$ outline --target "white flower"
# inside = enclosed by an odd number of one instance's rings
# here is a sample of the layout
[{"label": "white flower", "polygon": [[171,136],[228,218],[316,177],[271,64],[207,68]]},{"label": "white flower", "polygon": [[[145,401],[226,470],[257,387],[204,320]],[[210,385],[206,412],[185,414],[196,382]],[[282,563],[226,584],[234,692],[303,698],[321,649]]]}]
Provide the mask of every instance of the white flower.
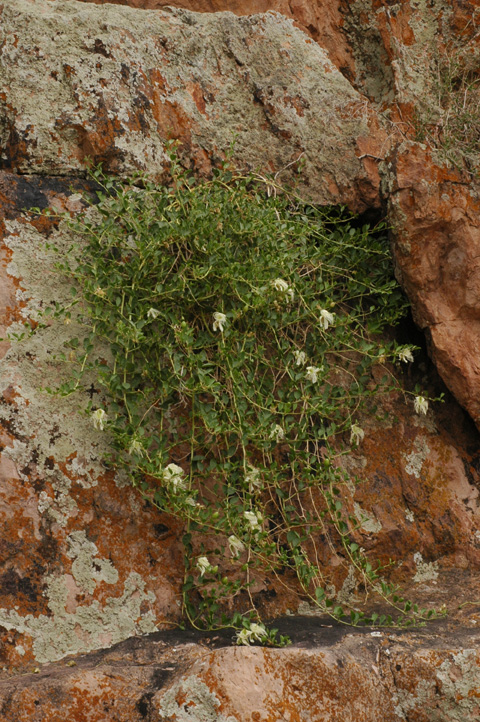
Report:
[{"label": "white flower", "polygon": [[428,411],[428,401],[422,396],[416,396],[414,402],[414,409],[417,414],[422,415],[426,415]]},{"label": "white flower", "polygon": [[251,643],[252,639],[252,635],[249,629],[242,629],[241,631],[237,632],[236,641],[237,645],[248,645]]},{"label": "white flower", "polygon": [[249,468],[245,475],[245,480],[248,484],[251,492],[253,486],[259,489],[263,488],[262,487],[262,482],[260,478],[260,471],[257,467],[249,466]]},{"label": "white flower", "polygon": [[213,315],[214,321],[213,326],[213,330],[215,331],[220,330],[218,331],[223,332],[227,319],[226,315],[220,312],[214,312]]},{"label": "white flower", "polygon": [[103,298],[106,296],[106,292],[101,287],[97,287],[94,292],[95,295],[101,298]]},{"label": "white flower", "polygon": [[271,440],[275,440],[277,443],[284,439],[285,437],[285,433],[283,429],[280,425],[276,424],[272,427],[269,437]]},{"label": "white flower", "polygon": [[228,542],[230,550],[232,557],[236,557],[240,555],[245,549],[244,544],[234,535],[228,536]]},{"label": "white flower", "polygon": [[322,329],[327,330],[330,325],[333,325],[334,321],[334,314],[331,313],[325,309],[320,310],[320,325],[324,328]]},{"label": "white flower", "polygon": [[354,443],[357,445],[364,439],[365,433],[361,427],[354,423],[351,427],[350,444]]},{"label": "white flower", "polygon": [[306,370],[305,378],[313,383],[316,383],[318,379],[318,373],[322,370],[318,367],[312,366],[308,366]]},{"label": "white flower", "polygon": [[302,366],[306,363],[307,357],[305,352],[301,350],[296,349],[292,352],[295,358],[295,364],[298,366]]},{"label": "white flower", "polygon": [[200,572],[200,576],[202,576],[207,572],[214,568],[212,568],[209,561],[207,557],[203,556],[198,558],[196,566],[197,568]]},{"label": "white flower", "polygon": [[276,278],[272,283],[273,287],[278,291],[288,297],[289,302],[293,302],[294,298],[294,292],[293,290],[286,281],[280,278]]},{"label": "white flower", "polygon": [[285,292],[287,291],[289,287],[288,283],[285,280],[278,278],[273,281],[272,282],[273,287],[277,290],[281,292]]},{"label": "white flower", "polygon": [[154,308],[150,308],[147,313],[147,318],[150,318],[155,319],[160,315],[160,311]]},{"label": "white flower", "polygon": [[180,489],[185,489],[185,482],[183,478],[184,472],[182,468],[174,463],[169,463],[163,471],[163,476],[165,481],[173,486],[174,493],[175,492]]},{"label": "white flower", "polygon": [[250,526],[252,531],[261,531],[261,525],[263,518],[260,512],[249,511],[245,511],[243,515],[246,520]]},{"label": "white flower", "polygon": [[404,347],[398,351],[398,357],[400,361],[406,363],[415,361],[414,360],[414,359],[411,349],[407,347]]},{"label": "white flower", "polygon": [[129,452],[128,450],[129,455],[136,454],[140,456],[144,456],[145,452],[143,446],[139,440],[135,439],[130,443]]},{"label": "white flower", "polygon": [[255,641],[261,641],[267,637],[267,632],[265,628],[262,624],[254,623],[250,623],[250,629],[243,629],[237,633],[237,637],[236,642],[239,645],[248,645]]},{"label": "white flower", "polygon": [[253,637],[259,641],[266,636],[267,636],[267,633],[265,628],[263,624],[254,623],[250,623],[250,631],[253,635]]},{"label": "white flower", "polygon": [[103,409],[99,408],[92,412],[92,418],[95,429],[103,431],[104,427],[104,424],[107,418],[107,414]]}]

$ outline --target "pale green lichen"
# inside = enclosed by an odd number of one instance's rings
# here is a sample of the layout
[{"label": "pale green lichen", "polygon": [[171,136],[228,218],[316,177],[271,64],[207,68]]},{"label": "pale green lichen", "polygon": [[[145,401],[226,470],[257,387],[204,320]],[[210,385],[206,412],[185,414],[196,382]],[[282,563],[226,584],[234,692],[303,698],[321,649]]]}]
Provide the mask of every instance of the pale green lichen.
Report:
[{"label": "pale green lichen", "polygon": [[[77,483],[84,488],[95,486],[104,470],[99,460],[109,447],[105,435],[96,435],[88,418],[72,414],[72,400],[50,395],[40,388],[39,380],[55,388],[61,381],[66,372],[65,365],[54,359],[65,350],[64,344],[78,332],[81,338],[83,331],[75,326],[57,323],[15,342],[2,360],[2,369],[0,391],[11,386],[17,393],[15,404],[0,406],[0,418],[10,425],[16,435],[24,440],[14,440],[3,452],[16,466],[19,478],[28,483],[32,459],[48,486],[40,492],[38,499],[38,512],[63,528],[77,514],[78,506],[71,494],[73,485]],[[38,322],[43,320],[41,313],[45,306],[57,302],[62,306],[71,300],[68,280],[63,281],[57,272],[52,284],[52,268],[59,257],[45,248],[45,239],[31,226],[21,221],[6,223],[9,232],[4,241],[11,254],[8,271],[11,276],[18,278],[20,285],[16,295],[22,304],[21,314],[27,322]],[[52,235],[52,242],[58,246],[61,255],[72,241],[63,225],[59,232]],[[22,323],[14,323],[9,330],[9,334],[25,332]]]},{"label": "pale green lichen", "polygon": [[[154,592],[145,592],[145,583],[136,572],[132,572],[126,582],[122,596],[108,598],[103,607],[96,601],[89,605],[77,607],[74,613],[68,613],[66,609],[69,593],[65,575],[57,576],[53,574],[46,578],[46,594],[52,617],[46,615],[21,617],[16,610],[0,609],[0,624],[8,629],[14,629],[33,638],[33,648],[36,659],[40,662],[55,661],[69,654],[87,652],[99,647],[108,646],[138,633],[147,633],[156,630],[155,617],[152,610],[142,613],[140,608],[143,601],[155,602]],[[72,560],[72,573],[79,590],[91,593],[99,583],[115,584],[118,580],[118,572],[109,560],[99,558],[97,546],[87,539],[84,530],[71,533],[67,539],[69,546],[67,554]]]},{"label": "pale green lichen", "polygon": [[[174,719],[178,722],[240,722],[237,717],[226,716],[219,712],[220,702],[218,698],[198,676],[190,675],[179,683],[170,688],[161,698],[158,712],[160,720],[167,719]],[[179,706],[177,699],[181,697],[182,702]]]},{"label": "pale green lichen", "polygon": [[[438,52],[438,38],[448,36],[448,23],[452,13],[451,3],[446,0],[411,0],[407,6],[411,12],[405,13],[405,4],[398,3],[378,5],[371,0],[356,0],[349,4],[345,19],[344,30],[349,38],[353,56],[355,60],[356,84],[366,95],[381,105],[390,104],[394,101],[406,103],[413,102],[417,108],[428,110],[435,106],[435,66],[434,57]],[[401,33],[394,31],[398,15],[402,15],[412,31],[408,41],[403,41]],[[390,28],[387,39],[383,28]]]},{"label": "pale green lichen", "polygon": [[415,476],[418,480],[420,477],[424,463],[430,453],[430,449],[425,438],[420,436],[415,439],[414,448],[410,453],[405,456],[405,471],[409,474]]},{"label": "pale green lichen", "polygon": [[431,581],[436,581],[438,577],[438,562],[425,562],[420,552],[416,552],[413,557],[416,567],[416,572],[412,580],[418,583],[425,583]]},{"label": "pale green lichen", "polygon": [[48,604],[53,616],[42,615],[34,616],[30,614],[23,617],[15,610],[0,609],[0,624],[8,630],[12,629],[33,638],[33,650],[36,660],[41,663],[56,661],[70,654],[78,654],[109,646],[140,633],[145,634],[156,630],[153,612],[149,611],[142,613],[141,608],[143,602],[154,603],[155,597],[152,591],[145,592],[145,583],[137,573],[132,572],[125,582],[123,594],[119,597],[109,597],[103,607],[96,600],[89,605],[79,606],[71,613],[66,611],[68,589],[65,576],[47,577],[47,594],[49,598]]},{"label": "pale green lichen", "polygon": [[419,702],[421,699],[422,707],[426,700],[430,699],[433,686],[433,682],[424,680],[420,680],[416,686],[414,694],[398,688],[393,696],[394,706],[394,712],[400,720],[409,720],[410,718],[409,712],[419,707]]},{"label": "pale green lichen", "polygon": [[66,555],[73,559],[72,568],[72,573],[79,588],[91,594],[99,582],[103,581],[108,584],[115,584],[118,580],[118,572],[113,566],[110,560],[98,558],[98,550],[95,544],[86,538],[85,530],[73,532],[67,539],[69,544],[69,549]]},{"label": "pale green lichen", "polygon": [[356,0],[348,5],[348,13],[345,18],[344,30],[349,38],[352,52],[355,62],[355,85],[364,93],[378,103],[385,103],[394,101],[394,88],[395,84],[394,75],[377,24],[372,0]]},{"label": "pale green lichen", "polygon": [[[440,24],[448,18],[452,11],[448,3],[443,0],[418,0],[410,3],[413,11],[408,20],[410,26],[413,32],[414,42],[408,43],[400,43],[394,40],[397,58],[394,62],[397,100],[404,103],[413,102],[417,108],[431,106],[435,94],[434,81],[433,55],[437,51]],[[383,11],[388,15],[392,10],[387,8]]]},{"label": "pale green lichen", "polygon": [[[303,616],[315,616],[324,613],[319,610],[319,608],[312,605],[307,601],[300,601],[297,608],[296,614]],[[286,613],[293,616],[293,614],[290,610]]]},{"label": "pale green lichen", "polygon": [[448,720],[461,722],[477,719],[480,712],[479,698],[480,694],[480,659],[478,650],[466,649],[453,655],[452,659],[445,660],[437,670],[436,676],[440,682],[443,696],[441,706]]},{"label": "pale green lichen", "polygon": [[336,597],[337,602],[342,605],[355,605],[355,603],[359,602],[359,598],[355,593],[357,589],[358,585],[357,571],[353,565],[349,565],[348,572],[344,580],[341,588],[337,594]]},{"label": "pale green lichen", "polygon": [[66,607],[68,599],[68,589],[65,578],[64,576],[55,576],[53,574],[45,578],[46,588],[44,594],[48,599],[48,607],[55,618],[65,617],[66,613]]},{"label": "pale green lichen", "polygon": [[357,502],[354,502],[354,513],[356,518],[359,523],[361,529],[368,533],[377,533],[381,531],[382,526],[381,522],[377,519],[373,513],[366,512]]},{"label": "pale green lichen", "polygon": [[[15,404],[0,406],[0,416],[22,440],[16,439],[1,452],[14,463],[20,480],[31,490],[35,537],[40,539],[41,516],[61,527],[72,526],[79,509],[72,493],[77,485],[84,488],[94,487],[105,471],[101,461],[104,452],[108,450],[108,437],[95,431],[89,418],[72,412],[72,400],[50,395],[39,387],[39,380],[54,387],[63,380],[64,364],[54,358],[64,350],[63,343],[82,330],[56,322],[13,344],[2,361],[1,390],[10,387],[16,390]],[[157,629],[153,610],[141,611],[142,602],[153,608],[156,598],[136,571],[130,571],[120,596],[110,597],[101,604],[96,600],[76,606],[76,595],[93,593],[99,584],[115,584],[120,576],[111,561],[100,556],[96,545],[88,539],[88,530],[74,528],[66,538],[64,554],[72,560],[71,576],[53,570],[44,580],[49,614],[22,616],[17,609],[0,609],[0,625],[32,638],[34,654],[38,662],[56,661],[69,654],[76,654],[111,645],[136,634],[148,633]],[[70,300],[69,284],[57,273],[52,284],[52,270],[58,256],[45,248],[45,239],[31,226],[20,220],[7,223],[8,236],[4,240],[12,255],[7,271],[19,280],[18,300],[24,304],[22,314],[26,320],[42,321],[40,310],[55,301],[64,304]],[[62,223],[59,231],[52,233],[50,240],[63,254],[72,242],[71,234]],[[29,476],[36,473],[47,485],[38,495],[34,509],[35,493]],[[16,324],[9,331],[24,331],[22,324]]]},{"label": "pale green lichen", "polygon": [[[353,606],[360,600],[356,594],[358,583],[356,576],[356,571],[354,566],[350,565],[346,576],[343,581],[342,586],[338,592],[333,584],[327,585],[326,590],[329,598],[334,599],[340,604]],[[303,600],[299,602],[296,614],[303,616],[321,616],[325,614],[325,609],[321,604],[317,605],[309,603],[308,601]]]},{"label": "pale green lichen", "polygon": [[397,687],[394,697],[395,706],[394,711],[400,720],[410,720],[416,718],[417,711],[428,709],[428,722],[477,722],[479,711],[480,679],[480,658],[477,650],[467,649],[450,656],[438,666],[429,680],[420,679],[413,692]]},{"label": "pale green lichen", "polygon": [[62,475],[51,481],[54,494],[53,498],[49,496],[46,492],[41,492],[39,496],[38,510],[60,526],[65,527],[70,517],[75,515],[78,507],[74,499],[70,496],[71,484],[70,479]]}]

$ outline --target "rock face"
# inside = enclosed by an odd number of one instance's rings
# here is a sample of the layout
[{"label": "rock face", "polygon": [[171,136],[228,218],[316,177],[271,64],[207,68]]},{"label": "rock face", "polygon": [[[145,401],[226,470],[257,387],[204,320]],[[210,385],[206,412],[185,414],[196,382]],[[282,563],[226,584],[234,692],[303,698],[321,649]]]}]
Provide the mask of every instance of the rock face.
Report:
[{"label": "rock face", "polygon": [[[309,710],[311,720],[439,720],[478,720],[478,657],[461,628],[479,623],[474,606],[438,643],[407,635],[396,640],[359,635],[306,649],[304,636],[292,650],[212,649],[166,636],[132,640],[66,667],[64,657],[88,653],[177,623],[180,615],[182,553],[177,523],[145,504],[121,477],[107,472],[101,460],[108,443],[75,408],[76,403],[47,394],[43,387],[56,385],[66,370],[59,358],[72,328],[46,325],[30,336],[44,306],[70,298],[53,267],[58,256],[44,242],[65,251],[71,241],[66,225],[25,211],[33,206],[76,212],[81,204],[79,193],[89,187],[85,171],[87,157],[123,178],[139,169],[160,180],[166,165],[165,143],[179,138],[183,163],[206,175],[221,161],[234,136],[236,165],[278,174],[279,181],[290,181],[303,161],[299,192],[323,204],[347,204],[353,211],[388,212],[397,273],[411,301],[415,321],[425,332],[431,355],[445,383],[480,426],[478,221],[480,206],[470,155],[452,168],[441,147],[448,111],[437,103],[435,44],[450,58],[463,46],[473,81],[479,66],[476,44],[477,3],[339,3],[215,4],[217,0],[183,9],[161,9],[159,0],[132,0],[118,4],[69,0],[0,0],[0,335],[16,334],[17,342],[1,341],[0,593],[1,661],[4,671],[0,715],[6,720],[209,720],[213,721],[299,719],[297,709]],[[345,501],[360,524],[356,540],[382,562],[403,560],[391,577],[413,586],[412,596],[436,593],[434,602],[441,605],[458,576],[480,567],[479,457],[478,432],[449,395],[446,404],[419,418],[401,396],[385,399],[385,420],[363,419],[366,437],[348,469],[366,480]],[[264,578],[256,600],[268,616],[298,611],[300,598]],[[339,600],[355,593],[340,554],[328,548],[320,562],[332,574]],[[405,389],[412,391],[417,381],[437,395],[442,388],[426,359],[404,375]],[[242,16],[254,9],[281,11],[244,18],[211,10],[230,10]],[[479,588],[474,578],[463,601],[478,600]],[[15,676],[54,662],[37,676]],[[418,141],[420,129],[425,141],[438,139],[435,149]],[[89,396],[100,401],[100,391],[91,385]]]},{"label": "rock face", "polygon": [[480,346],[480,266],[478,254],[480,239],[480,204],[479,187],[454,170],[439,166],[432,161],[431,153],[417,145],[410,145],[399,151],[394,160],[395,178],[390,198],[390,217],[394,231],[394,246],[399,279],[411,300],[416,323],[426,332],[433,359],[440,373],[458,400],[469,412],[476,424],[480,427],[480,398],[479,394],[480,368],[478,353]]},{"label": "rock face", "polygon": [[[164,143],[168,138],[180,139],[184,153],[199,171],[208,172],[213,161],[219,161],[234,138],[236,163],[265,172],[280,172],[290,165],[281,177],[287,179],[299,158],[303,158],[305,190],[321,203],[347,203],[359,211],[379,204],[379,175],[361,156],[364,148],[386,141],[375,118],[371,118],[363,97],[353,89],[329,59],[326,52],[281,17],[268,15],[237,19],[230,14],[198,15],[183,11],[137,11],[117,6],[90,7],[74,2],[22,2],[3,5],[2,14],[1,140],[3,169],[15,172],[73,176],[85,174],[85,157],[105,164],[106,170],[124,175],[142,169],[159,178],[165,163]],[[39,94],[46,102],[38,104]]]},{"label": "rock face", "polygon": [[213,641],[191,635],[188,641],[172,634],[158,633],[147,638],[129,640],[109,650],[95,653],[67,664],[46,667],[37,675],[29,674],[0,684],[0,710],[7,722],[61,722],[65,719],[98,722],[106,720],[193,722],[244,722],[250,720],[273,722],[282,719],[318,722],[341,719],[345,722],[427,722],[475,722],[479,716],[480,664],[478,633],[455,638],[448,632],[406,634],[377,632],[372,636],[337,628],[329,629],[314,620],[304,619],[293,646],[282,650],[231,647],[226,638]]},{"label": "rock face", "polygon": [[354,61],[351,48],[342,29],[351,11],[349,2],[332,2],[327,4],[321,0],[314,0],[310,2],[303,0],[177,0],[172,3],[167,0],[80,0],[100,5],[108,3],[128,6],[141,9],[157,9],[168,6],[182,8],[197,12],[206,13],[228,11],[240,16],[245,16],[272,11],[294,20],[295,25],[316,41],[328,51],[329,59],[352,80]]}]

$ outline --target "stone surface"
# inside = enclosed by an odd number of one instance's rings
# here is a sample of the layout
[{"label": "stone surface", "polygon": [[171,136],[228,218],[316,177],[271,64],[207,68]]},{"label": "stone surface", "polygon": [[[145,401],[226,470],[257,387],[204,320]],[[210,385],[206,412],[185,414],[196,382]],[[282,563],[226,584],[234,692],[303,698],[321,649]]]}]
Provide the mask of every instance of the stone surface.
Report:
[{"label": "stone surface", "polygon": [[160,633],[126,641],[111,649],[38,669],[37,673],[13,677],[0,682],[0,719],[10,722],[62,722],[66,719],[93,722],[107,720],[190,722],[277,722],[281,720],[317,722],[340,719],[346,722],[476,722],[480,713],[480,676],[479,633],[450,625],[437,626],[434,632],[360,632],[332,626],[327,620],[298,618],[279,622],[292,636],[294,644],[286,650],[232,647],[227,633],[210,638],[196,634]]},{"label": "stone surface", "polygon": [[[120,478],[113,477],[102,464],[102,454],[108,447],[108,439],[94,429],[90,419],[77,413],[90,397],[95,405],[102,405],[100,390],[92,384],[87,394],[64,399],[47,394],[41,387],[58,384],[67,370],[59,357],[67,340],[82,330],[56,322],[37,329],[35,334],[10,345],[3,342],[1,421],[2,425],[1,548],[0,623],[4,630],[0,652],[3,667],[20,669],[109,645],[127,637],[167,626],[179,618],[182,557],[179,528],[173,520],[152,509]],[[383,399],[386,420],[360,419],[367,435],[361,447],[349,460],[347,469],[365,482],[345,489],[345,505],[361,524],[354,538],[383,564],[394,558],[403,564],[392,571],[392,579],[413,585],[411,595],[414,599],[424,584],[432,580],[440,587],[448,586],[449,570],[480,567],[479,459],[477,433],[452,400],[421,418],[413,413],[413,404],[400,395]],[[68,288],[53,267],[59,255],[44,246],[47,241],[62,253],[73,240],[65,225],[21,211],[32,206],[77,210],[81,204],[79,191],[88,188],[86,180],[21,176],[5,172],[0,175],[0,197],[4,215],[2,242],[4,256],[1,287],[5,297],[1,317],[6,332],[22,334],[40,321],[39,311],[47,304],[69,302]],[[257,579],[255,601],[267,618],[298,609],[302,601],[294,582],[268,576]],[[339,601],[362,601],[363,594],[352,584],[351,571],[339,551],[326,544],[318,546],[319,561],[331,584],[335,586]],[[416,381],[405,376],[406,387]],[[430,393],[437,394],[439,388],[432,384]]]},{"label": "stone surface", "polygon": [[353,79],[353,66],[354,62],[352,52],[343,29],[345,18],[350,12],[349,3],[343,0],[327,3],[317,0],[308,1],[304,0],[176,0],[172,3],[167,0],[81,0],[99,5],[108,3],[128,6],[140,9],[157,9],[167,6],[183,8],[193,11],[205,13],[228,11],[240,16],[245,16],[272,11],[280,13],[286,17],[294,20],[295,25],[311,37],[327,50],[331,60],[349,79]]},{"label": "stone surface", "polygon": [[[12,345],[2,342],[1,404],[0,514],[2,531],[0,546],[0,624],[4,630],[0,645],[2,665],[13,666],[58,659],[74,651],[86,651],[110,644],[137,633],[152,631],[160,623],[178,618],[179,583],[181,579],[177,524],[149,508],[125,481],[107,472],[101,458],[109,443],[95,431],[90,420],[76,411],[79,401],[52,396],[41,387],[58,384],[63,369],[55,355],[64,352],[63,342],[71,337],[72,326],[57,325]],[[29,178],[0,173],[0,202],[4,214],[0,234],[2,242],[0,336],[7,330],[21,334],[38,323],[41,307],[56,300],[65,303],[69,293],[53,269],[56,255],[44,248],[48,237],[53,243],[58,235],[53,224],[22,216],[23,206],[75,207],[75,202],[65,200],[72,195],[71,181],[57,178]],[[99,390],[91,386],[91,399],[100,398]],[[144,544],[138,544],[139,528]]]},{"label": "stone surface", "polygon": [[[235,161],[239,166],[280,173],[282,182],[294,178],[300,156],[305,163],[300,191],[323,203],[347,204],[353,211],[388,209],[397,274],[409,296],[416,322],[426,335],[430,353],[447,386],[480,426],[478,350],[478,187],[471,174],[447,167],[438,151],[415,141],[418,114],[432,111],[435,125],[435,45],[448,56],[461,44],[476,59],[478,5],[472,2],[323,2],[196,4],[188,10],[159,9],[157,0],[139,0],[101,7],[72,0],[0,0],[0,334],[27,334],[16,343],[1,342],[0,622],[1,712],[5,721],[194,720],[213,722],[299,720],[466,722],[479,718],[478,617],[480,537],[478,432],[448,393],[445,406],[433,405],[425,418],[414,415],[412,397],[417,382],[434,396],[444,390],[425,356],[401,377],[407,394],[382,399],[383,422],[373,416],[360,419],[366,438],[346,466],[365,482],[346,491],[345,505],[360,525],[355,538],[376,559],[402,561],[389,575],[406,586],[410,597],[450,607],[459,624],[401,636],[340,635],[328,644],[310,625],[331,623],[306,617],[292,630],[297,646],[284,651],[210,647],[194,636],[162,632],[67,662],[68,655],[80,655],[178,622],[182,569],[180,530],[173,520],[152,509],[101,462],[108,443],[76,409],[85,401],[51,397],[41,387],[57,384],[65,370],[58,358],[73,328],[48,324],[29,337],[45,304],[70,298],[53,267],[57,257],[44,241],[67,250],[72,239],[66,226],[21,212],[33,206],[79,210],[87,156],[122,177],[139,169],[158,179],[165,172],[165,141],[180,139],[183,163],[206,175],[223,157],[236,132]],[[254,598],[266,616],[315,610],[273,578],[261,578]],[[319,560],[341,600],[365,603],[338,548],[322,545]],[[213,9],[245,15],[254,9],[284,13],[240,18]],[[99,404],[100,390],[91,386],[88,397]],[[214,647],[230,641],[220,635]]]},{"label": "stone surface", "polygon": [[480,187],[456,171],[433,163],[430,151],[412,144],[398,151],[394,160],[395,174],[390,196],[390,217],[394,231],[394,246],[398,277],[411,300],[416,323],[425,331],[433,359],[440,373],[458,400],[469,412],[476,424],[480,427],[480,367],[478,353],[480,341],[480,262],[478,252],[480,240]]},{"label": "stone surface", "polygon": [[158,178],[165,167],[165,141],[172,137],[181,141],[183,155],[199,172],[207,172],[215,160],[218,164],[235,137],[235,163],[264,172],[282,172],[282,182],[292,176],[301,157],[304,165],[299,189],[323,203],[346,203],[357,211],[380,204],[378,170],[362,157],[364,146],[380,148],[387,140],[364,97],[354,90],[329,59],[325,51],[283,17],[269,14],[236,19],[232,14],[194,14],[183,10],[136,11],[128,7],[84,5],[73,0],[47,1],[22,0],[1,6],[0,40],[2,71],[0,78],[0,161],[4,168],[19,173],[61,175],[84,175],[86,156],[113,172],[125,175],[141,169]]},{"label": "stone surface", "polygon": [[[480,62],[478,27],[480,11],[476,2],[391,3],[368,0],[305,3],[264,0],[261,4],[229,0],[178,0],[173,4],[203,13],[226,10],[241,15],[270,10],[291,18],[328,53],[320,58],[316,47],[301,50],[291,26],[270,15],[268,20],[242,19],[236,22],[227,15],[203,16],[181,15],[167,21],[161,9],[165,0],[123,0],[118,4],[136,9],[135,22],[140,28],[145,18],[156,17],[163,29],[170,22],[171,50],[152,41],[138,62],[138,77],[119,75],[118,64],[136,68],[134,57],[125,62],[128,45],[109,30],[109,38],[77,39],[80,55],[72,48],[62,67],[50,68],[47,35],[35,63],[43,63],[46,81],[40,93],[53,100],[53,115],[25,107],[24,82],[18,88],[23,101],[15,102],[15,84],[8,79],[7,127],[6,164],[13,169],[32,162],[43,172],[46,145],[55,149],[54,172],[66,172],[65,164],[80,169],[86,154],[105,161],[113,170],[122,172],[136,165],[155,173],[163,166],[162,142],[169,133],[185,142],[185,155],[203,172],[227,145],[233,131],[238,132],[236,162],[275,171],[302,156],[306,162],[304,191],[322,202],[344,202],[356,210],[380,206],[379,184],[383,179],[383,202],[389,206],[398,273],[413,305],[415,318],[428,335],[430,350],[445,383],[479,424],[480,376],[476,361],[478,334],[476,314],[475,249],[478,184],[443,165],[441,146],[444,127],[460,108],[441,109],[441,80],[456,63],[468,67],[472,80],[478,77]],[[421,289],[411,279],[428,276],[441,221],[454,273]],[[404,139],[422,139],[426,133],[440,145],[431,154],[417,145],[397,150]],[[20,45],[17,52],[22,58],[20,75],[31,78],[37,67]],[[406,246],[426,237],[432,253],[409,256]],[[466,253],[470,286],[465,306],[459,259]],[[465,222],[446,220],[452,202],[465,216]],[[220,65],[208,51],[209,43],[217,49],[228,46]],[[202,35],[210,40],[201,51],[187,38]],[[64,0],[50,0],[51,7],[63,7],[54,22],[62,24]],[[323,68],[322,92],[314,92],[321,64]],[[81,33],[82,11],[70,8]],[[19,61],[7,44],[3,54],[11,57],[13,68]],[[32,19],[27,25],[36,37],[42,36]],[[129,10],[117,6],[113,12],[127,18]],[[82,103],[82,88],[89,89],[89,99]],[[425,201],[428,219],[418,215]],[[441,182],[444,197],[432,188]],[[354,123],[345,123],[353,108]],[[195,62],[180,63],[182,54]],[[42,28],[48,24],[45,14],[41,14]],[[298,79],[291,69],[303,68]],[[421,202],[407,203],[408,194]],[[50,74],[57,77],[55,93]],[[438,311],[426,315],[426,306]],[[400,198],[395,192],[406,184]],[[85,60],[90,46],[91,64]],[[427,201],[425,183],[431,185]],[[331,98],[325,106],[325,90]],[[260,46],[270,49],[256,53]]]},{"label": "stone surface", "polygon": [[125,5],[140,9],[154,9],[171,6],[203,13],[226,11],[242,16],[273,11],[293,19],[296,25],[326,49],[331,60],[356,88],[392,112],[395,104],[401,115],[395,115],[402,125],[402,132],[407,133],[411,130],[411,108],[417,103],[426,103],[425,93],[432,79],[428,72],[430,63],[439,49],[444,52],[469,42],[476,37],[480,13],[477,2],[473,0],[421,2],[401,2],[393,3],[388,0],[337,0],[327,3],[322,0],[218,0],[96,0],[79,0],[99,5],[106,4]]}]

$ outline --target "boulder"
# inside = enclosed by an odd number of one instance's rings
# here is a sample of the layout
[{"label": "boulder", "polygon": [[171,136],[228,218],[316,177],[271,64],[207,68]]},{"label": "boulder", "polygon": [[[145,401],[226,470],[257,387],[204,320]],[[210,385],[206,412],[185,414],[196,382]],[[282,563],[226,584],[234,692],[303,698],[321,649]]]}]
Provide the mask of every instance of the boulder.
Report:
[{"label": "boulder", "polygon": [[326,49],[332,62],[351,80],[354,74],[354,61],[350,44],[343,30],[346,18],[351,12],[350,4],[342,0],[328,3],[318,0],[308,2],[302,0],[176,0],[172,3],[167,0],[81,0],[99,5],[107,3],[129,6],[140,9],[157,9],[168,6],[182,8],[197,12],[208,13],[229,11],[239,16],[245,16],[268,12],[277,12],[288,18],[293,19],[295,25]]},{"label": "boulder", "polygon": [[[30,337],[28,331],[39,322],[39,310],[51,301],[68,302],[68,292],[53,267],[56,262],[44,245],[55,237],[55,223],[33,217],[29,222],[21,210],[26,206],[75,208],[72,183],[78,192],[87,186],[73,179],[17,176],[0,173],[2,266],[0,270],[2,295],[1,327],[26,338],[12,344],[2,341],[0,497],[1,501],[0,624],[4,630],[1,646],[2,664],[15,666],[58,659],[74,651],[88,651],[142,632],[153,631],[162,620],[175,621],[179,615],[178,597],[181,559],[176,521],[147,506],[124,479],[107,471],[101,457],[108,447],[108,441],[95,431],[90,419],[77,413],[78,401],[49,394],[45,387],[59,382],[62,371],[55,356],[65,350],[62,343],[70,337],[70,327],[59,324]],[[100,392],[92,386],[89,393],[95,398]]]},{"label": "boulder", "polygon": [[182,10],[137,11],[128,7],[87,5],[70,0],[57,2],[21,0],[1,7],[0,162],[3,168],[20,174],[84,176],[86,159],[103,163],[105,170],[125,176],[139,170],[159,179],[166,163],[165,144],[170,138],[181,141],[183,157],[200,172],[207,173],[215,163],[221,162],[233,142],[236,165],[263,173],[275,173],[282,182],[292,179],[302,160],[299,190],[323,204],[347,204],[356,211],[380,205],[378,172],[364,153],[385,144],[386,138],[368,104],[335,67],[325,51],[280,15],[269,14],[238,18],[229,13],[197,14]]},{"label": "boulder", "polygon": [[426,722],[476,722],[479,714],[480,674],[479,633],[438,628],[432,633],[391,633],[376,631],[364,634],[306,618],[282,624],[294,635],[294,644],[287,649],[235,648],[225,634],[212,637],[159,633],[142,638],[131,639],[112,648],[43,668],[35,673],[11,678],[0,683],[0,716],[6,722],[62,722],[66,719],[102,722],[107,719],[134,722],[244,722],[248,720],[275,722],[280,719],[320,722],[340,719],[344,722]]},{"label": "boulder", "polygon": [[[101,389],[93,382],[84,393],[65,399],[48,393],[45,387],[58,385],[69,371],[61,357],[66,352],[65,343],[79,331],[68,324],[46,322],[40,313],[47,304],[70,302],[69,283],[54,267],[71,243],[71,234],[65,224],[23,210],[29,207],[50,207],[75,213],[82,205],[81,192],[89,189],[89,181],[73,177],[23,176],[3,171],[0,176],[0,199],[4,218],[2,228],[2,331],[18,337],[2,344],[2,403],[1,508],[2,542],[0,600],[0,624],[4,630],[0,652],[5,668],[19,670],[108,646],[133,635],[166,628],[180,620],[182,572],[181,528],[175,520],[150,507],[121,475],[107,471],[102,460],[109,442],[79,410],[91,399],[95,405],[102,405]],[[360,524],[354,539],[385,565],[393,558],[403,563],[392,571],[392,580],[413,584],[411,595],[414,599],[424,584],[448,585],[450,570],[478,569],[480,562],[480,516],[478,512],[479,468],[477,434],[452,399],[420,418],[401,394],[383,399],[383,422],[367,417],[361,420],[365,431],[364,443],[348,460],[346,470],[364,480],[362,484],[345,488],[345,505]],[[261,577],[256,587],[256,602],[267,618],[308,608],[292,581],[290,590],[269,575]],[[362,595],[352,582],[351,571],[339,551],[326,544],[319,551],[319,562],[336,590],[339,602],[361,602]],[[415,381],[405,374],[405,388]],[[440,388],[430,381],[433,396]]]}]

